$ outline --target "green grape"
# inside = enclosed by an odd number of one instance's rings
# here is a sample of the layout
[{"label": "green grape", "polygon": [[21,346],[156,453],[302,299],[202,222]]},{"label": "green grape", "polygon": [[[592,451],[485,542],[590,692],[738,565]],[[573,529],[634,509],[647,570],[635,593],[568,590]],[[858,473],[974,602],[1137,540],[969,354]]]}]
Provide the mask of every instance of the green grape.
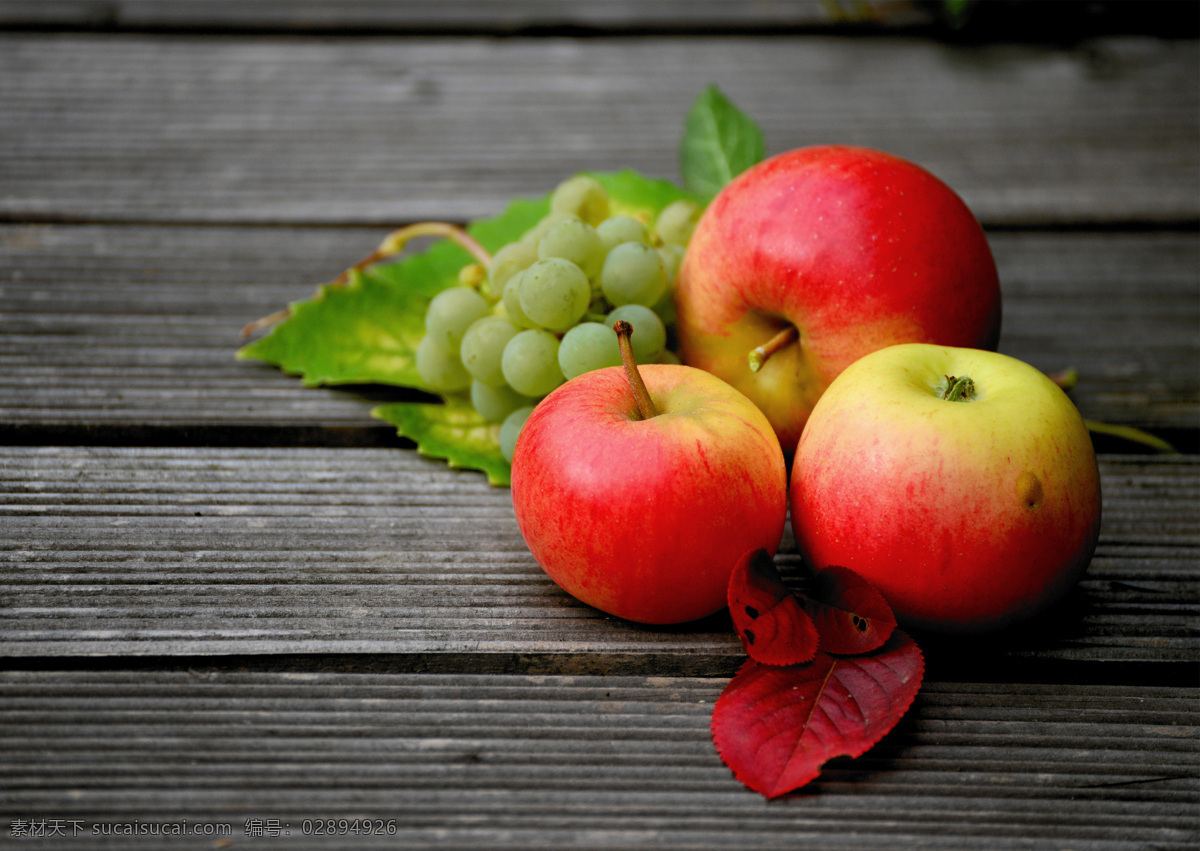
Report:
[{"label": "green grape", "polygon": [[558,364],[559,341],[554,335],[544,330],[530,329],[519,333],[510,340],[504,350],[501,362],[502,372],[508,384],[519,393],[531,397],[540,397],[547,394],[563,382],[564,376]]},{"label": "green grape", "polygon": [[525,275],[525,271],[521,271],[512,276],[506,283],[503,295],[502,302],[508,320],[519,328],[533,328],[538,325],[527,317],[521,308],[519,298],[520,285]]},{"label": "green grape", "polygon": [[689,241],[703,210],[701,206],[692,200],[682,199],[667,205],[659,214],[656,224],[656,231],[664,243],[681,245],[686,246]]},{"label": "green grape", "polygon": [[567,211],[556,211],[552,210],[536,224],[522,235],[520,241],[535,247],[541,239],[552,227],[566,220],[579,219],[579,216]]},{"label": "green grape", "polygon": [[477,320],[469,327],[462,339],[460,354],[463,365],[475,380],[494,387],[501,387],[505,383],[500,364],[503,351],[508,341],[521,330],[503,316],[490,315]]},{"label": "green grape", "polygon": [[621,358],[616,334],[611,326],[595,322],[584,322],[572,328],[564,335],[558,350],[558,363],[567,380],[602,367],[621,365]]},{"label": "green grape", "polygon": [[488,271],[480,263],[470,263],[461,268],[457,277],[459,286],[463,286],[478,290],[488,279]]},{"label": "green grape", "polygon": [[500,422],[516,409],[530,405],[533,400],[518,393],[506,384],[497,387],[488,385],[477,380],[472,382],[470,396],[472,404],[476,410],[487,422]]},{"label": "green grape", "polygon": [[518,292],[520,307],[526,317],[541,327],[555,331],[565,331],[578,322],[587,309],[591,299],[591,288],[586,276],[580,268],[568,260],[560,258],[550,258],[536,262],[523,273]]},{"label": "green grape", "polygon": [[571,218],[559,222],[549,229],[537,244],[537,258],[543,260],[551,258],[562,258],[575,263],[584,273],[587,278],[592,279],[597,276],[604,261],[606,250],[602,241],[595,228],[579,219]]},{"label": "green grape", "polygon": [[668,271],[669,282],[666,293],[652,306],[652,310],[658,315],[665,325],[671,326],[676,320],[676,312],[673,295],[674,288],[686,249],[682,246],[675,244],[665,244],[657,249]]},{"label": "green grape", "polygon": [[418,375],[428,388],[438,393],[449,393],[464,390],[471,384],[471,377],[462,364],[457,354],[449,353],[427,334],[419,343],[415,352],[415,364]]},{"label": "green grape", "polygon": [[672,294],[668,293],[651,308],[665,326],[669,326],[675,324],[677,317],[674,300]]},{"label": "green grape", "polygon": [[668,289],[667,270],[657,250],[643,243],[627,242],[617,246],[609,252],[604,262],[600,277],[600,284],[605,296],[612,305],[619,306],[629,304],[654,305]]},{"label": "green grape", "polygon": [[676,354],[669,349],[664,348],[657,361],[657,363],[675,365],[681,365],[681,360]]},{"label": "green grape", "polygon": [[426,338],[434,341],[448,353],[458,354],[463,335],[473,322],[491,313],[487,301],[476,291],[467,287],[455,286],[442,291],[433,297],[427,309],[425,320]]},{"label": "green grape", "polygon": [[593,178],[583,175],[576,175],[560,183],[551,196],[550,207],[552,211],[570,213],[575,215],[594,226],[608,218],[609,212],[609,200],[607,192],[600,183]]},{"label": "green grape", "polygon": [[667,243],[657,249],[667,271],[669,281],[674,282],[677,278],[686,250],[684,246],[672,243]]},{"label": "green grape", "polygon": [[593,295],[588,308],[581,322],[588,321],[594,321],[603,323],[605,315],[612,310],[612,306],[604,298],[602,294],[593,289]]},{"label": "green grape", "polygon": [[609,313],[605,321],[610,328],[617,320],[628,321],[632,327],[630,342],[635,359],[640,363],[655,363],[666,346],[666,333],[664,323],[650,308],[640,305],[631,304],[618,307]]},{"label": "green grape", "polygon": [[505,458],[511,463],[517,440],[526,420],[533,411],[533,406],[518,408],[507,416],[501,425],[499,437],[500,448]]},{"label": "green grape", "polygon": [[501,248],[493,255],[489,270],[489,278],[494,294],[502,293],[506,282],[515,274],[531,265],[538,259],[536,246],[520,241],[507,244]]},{"label": "green grape", "polygon": [[625,242],[640,242],[647,243],[649,239],[648,231],[643,223],[633,217],[624,215],[617,215],[609,218],[597,225],[596,230],[602,241],[606,252],[611,250],[618,245]]}]

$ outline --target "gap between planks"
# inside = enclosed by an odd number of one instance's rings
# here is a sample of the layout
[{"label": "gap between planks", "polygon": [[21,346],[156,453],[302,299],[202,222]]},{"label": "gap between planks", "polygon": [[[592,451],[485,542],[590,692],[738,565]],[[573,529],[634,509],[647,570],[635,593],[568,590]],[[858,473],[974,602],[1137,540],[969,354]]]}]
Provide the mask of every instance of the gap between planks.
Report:
[{"label": "gap between planks", "polygon": [[[567,597],[542,573],[523,545],[506,490],[487,487],[479,475],[454,472],[415,453],[384,450],[215,450],[0,447],[0,594],[5,599],[0,646],[10,657],[222,657],[277,656],[361,665],[361,656],[441,670],[463,665],[502,670],[562,670],[727,673],[743,654],[724,614],[679,628],[644,628],[609,618]],[[978,656],[999,677],[1025,670],[1027,675],[1176,678],[1200,658],[1193,626],[1197,610],[1196,554],[1200,546],[1198,458],[1105,458],[1101,460],[1106,501],[1100,548],[1079,590],[1037,626],[999,640],[972,642],[970,652],[955,653],[952,641],[929,655],[968,670]],[[788,534],[778,558],[783,575],[795,578],[803,568]]]},{"label": "gap between planks", "polygon": [[396,834],[381,841],[505,847],[579,844],[610,847],[730,847],[735,839],[762,847],[795,847],[800,840],[832,848],[1025,848],[1040,843],[1074,851],[1131,847],[1131,842],[1180,849],[1197,836],[1194,800],[1200,763],[1196,734],[1200,720],[1191,689],[928,682],[896,729],[862,758],[830,762],[819,779],[799,793],[768,804],[741,786],[721,762],[711,743],[708,720],[725,681],[715,678],[207,672],[0,671],[1,740],[6,788],[0,810],[8,818],[54,814],[92,824],[110,821],[229,820],[240,830],[248,818],[277,819],[300,835],[303,819],[371,817],[395,820]]}]

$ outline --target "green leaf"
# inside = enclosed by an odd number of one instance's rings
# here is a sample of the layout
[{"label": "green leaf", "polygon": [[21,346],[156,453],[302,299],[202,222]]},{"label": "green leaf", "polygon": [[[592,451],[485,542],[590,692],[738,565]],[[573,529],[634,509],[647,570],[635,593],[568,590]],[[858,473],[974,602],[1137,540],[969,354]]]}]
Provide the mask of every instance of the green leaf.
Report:
[{"label": "green leaf", "polygon": [[[351,275],[346,285],[324,285],[313,299],[290,305],[290,316],[262,338],[240,349],[237,358],[263,360],[301,378],[307,386],[346,384],[386,384],[426,390],[415,368],[415,350],[424,333],[424,314],[433,295],[457,283],[459,270],[474,258],[457,244],[445,239],[422,251],[407,252],[395,261],[379,263]],[[443,404],[399,404],[380,407],[373,414],[397,426],[399,433],[416,441],[421,452],[450,461],[451,466],[483,470],[493,484],[508,484],[509,467],[498,448],[498,425],[484,423],[463,397],[448,397]],[[620,172],[591,174],[609,191],[614,211],[653,219],[666,204],[690,195],[668,181],[648,179],[628,169]],[[520,237],[549,211],[549,194],[539,199],[517,199],[499,216],[472,223],[466,230],[490,252]]]},{"label": "green leaf", "polygon": [[965,27],[976,4],[976,0],[943,0],[943,9],[946,20],[952,28],[961,30]]},{"label": "green leaf", "polygon": [[627,169],[618,172],[606,173],[587,173],[602,185],[609,194],[611,214],[621,214],[652,221],[663,208],[674,201],[682,199],[702,200],[667,180],[647,178],[632,170]]},{"label": "green leaf", "polygon": [[714,85],[710,85],[698,96],[686,118],[684,134],[680,146],[680,166],[687,189],[705,201],[710,199],[739,174],[762,160],[766,154],[762,132],[756,123],[738,108]]},{"label": "green leaf", "polygon": [[[291,305],[291,316],[268,335],[240,349],[237,358],[264,360],[300,377],[307,386],[376,383],[426,389],[415,369],[414,352],[424,333],[424,314],[431,298],[445,288],[456,285],[459,270],[474,259],[453,241],[438,241],[424,251],[407,254],[397,262],[384,262],[352,274],[348,285],[324,285],[313,299]],[[490,252],[520,236],[548,212],[548,199],[515,201],[501,216],[475,223],[467,229]]]},{"label": "green leaf", "polygon": [[467,231],[489,251],[493,253],[504,245],[518,239],[548,213],[550,196],[549,194],[537,199],[518,199],[511,202],[503,213],[492,218],[478,220],[467,226]]},{"label": "green leaf", "polygon": [[292,304],[290,318],[267,336],[239,350],[237,358],[265,360],[292,374],[299,375],[307,386],[355,383],[378,383],[423,388],[414,366],[414,349],[423,332],[423,314],[430,297],[421,286],[395,287],[372,272],[352,274],[347,286],[324,285],[313,300]]},{"label": "green leaf", "polygon": [[395,425],[399,434],[415,441],[419,452],[430,457],[446,460],[451,467],[483,470],[491,485],[506,486],[510,483],[510,466],[500,451],[498,442],[499,424],[484,422],[465,397],[449,396],[444,403],[394,403],[372,409],[372,415]]}]

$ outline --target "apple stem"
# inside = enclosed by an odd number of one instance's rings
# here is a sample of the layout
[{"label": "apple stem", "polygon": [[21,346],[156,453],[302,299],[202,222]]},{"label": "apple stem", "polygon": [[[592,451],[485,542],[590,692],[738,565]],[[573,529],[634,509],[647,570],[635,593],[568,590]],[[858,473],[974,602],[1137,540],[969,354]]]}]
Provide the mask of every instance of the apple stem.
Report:
[{"label": "apple stem", "polygon": [[618,343],[625,372],[636,402],[638,411],[641,419],[649,419],[660,415],[642,378],[634,356],[630,339],[633,331],[632,325],[624,320],[617,320],[613,326],[618,338]]},{"label": "apple stem", "polygon": [[947,401],[969,401],[975,396],[975,386],[973,380],[966,376],[959,377],[951,376],[945,376],[945,382],[939,394],[940,398]]},{"label": "apple stem", "polygon": [[756,372],[760,370],[769,358],[798,338],[799,332],[795,325],[788,325],[765,343],[750,352],[748,358],[751,371]]}]

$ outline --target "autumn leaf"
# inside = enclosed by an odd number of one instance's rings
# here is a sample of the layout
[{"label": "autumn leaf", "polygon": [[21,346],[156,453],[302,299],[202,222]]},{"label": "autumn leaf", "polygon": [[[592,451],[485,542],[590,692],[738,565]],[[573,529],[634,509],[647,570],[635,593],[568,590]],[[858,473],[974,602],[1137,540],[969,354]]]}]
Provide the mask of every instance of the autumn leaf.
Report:
[{"label": "autumn leaf", "polygon": [[820,651],[809,664],[782,667],[762,665],[750,659],[737,673],[717,700],[711,723],[712,738],[720,756],[742,783],[768,798],[777,798],[814,780],[827,760],[841,756],[858,757],[889,733],[912,705],[923,678],[924,662],[918,646],[902,631],[896,629],[888,643],[870,656],[836,657]]},{"label": "autumn leaf", "polygon": [[770,554],[763,548],[746,553],[735,567],[728,588],[728,603],[732,620],[746,653],[755,661],[770,665],[791,665],[811,661],[818,649],[818,634],[812,619],[794,595],[786,588]]},{"label": "autumn leaf", "polygon": [[804,607],[812,619],[820,636],[820,650],[837,654],[858,654],[870,652],[883,645],[892,634],[897,624],[891,608],[882,595],[870,583],[848,568],[837,566],[830,566],[817,572]]}]

